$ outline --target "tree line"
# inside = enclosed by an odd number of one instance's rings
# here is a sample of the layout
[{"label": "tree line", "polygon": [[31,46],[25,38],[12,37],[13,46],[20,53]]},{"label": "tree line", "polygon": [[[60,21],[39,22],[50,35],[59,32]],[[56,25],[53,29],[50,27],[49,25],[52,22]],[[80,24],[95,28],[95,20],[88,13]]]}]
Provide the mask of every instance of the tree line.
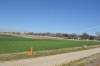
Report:
[{"label": "tree line", "polygon": [[[67,39],[71,39],[80,40],[99,40],[100,42],[100,32],[96,32],[96,35],[95,36],[91,35],[90,35],[87,33],[82,33],[81,35],[74,33],[70,34],[64,33],[48,33],[50,32],[44,33],[38,33],[30,32],[26,32],[22,34],[29,35],[34,35],[43,36],[56,37]],[[9,33],[16,34],[21,34],[23,33],[17,32],[11,32]]]}]

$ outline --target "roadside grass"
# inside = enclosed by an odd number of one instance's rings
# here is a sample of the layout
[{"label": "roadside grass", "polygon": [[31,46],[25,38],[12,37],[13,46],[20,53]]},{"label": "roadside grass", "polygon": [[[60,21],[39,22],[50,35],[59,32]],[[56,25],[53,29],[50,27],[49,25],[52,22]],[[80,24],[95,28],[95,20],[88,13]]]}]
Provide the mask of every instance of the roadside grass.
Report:
[{"label": "roadside grass", "polygon": [[100,53],[96,54],[95,54],[91,56],[87,57],[74,61],[71,62],[66,64],[58,65],[59,66],[100,66]]},{"label": "roadside grass", "polygon": [[39,51],[50,50],[60,49],[64,48],[68,48],[79,47],[85,44],[88,46],[99,45],[100,45],[100,42],[90,41],[81,41],[67,40],[61,40],[47,39],[37,39],[25,38],[17,37],[6,35],[0,35],[0,54],[13,53],[22,52],[26,52],[30,51],[30,47],[33,47],[35,51]]},{"label": "roadside grass", "polygon": [[4,55],[1,54],[0,58],[0,62],[6,61],[17,60],[23,59],[32,58],[40,57],[54,55],[59,54],[72,52],[79,51],[86,50],[94,48],[96,48],[100,47],[100,45],[95,45],[97,46],[90,46],[87,48],[78,47],[70,48],[57,49],[53,50],[37,51],[35,51],[33,56],[30,55],[29,52],[13,53],[7,54],[2,54]]}]

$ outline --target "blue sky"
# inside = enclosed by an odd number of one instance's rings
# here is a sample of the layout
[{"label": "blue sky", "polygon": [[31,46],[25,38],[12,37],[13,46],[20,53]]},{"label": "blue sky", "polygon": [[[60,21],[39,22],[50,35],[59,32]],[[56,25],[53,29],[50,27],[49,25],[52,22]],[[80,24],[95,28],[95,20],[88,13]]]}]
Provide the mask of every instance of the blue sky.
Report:
[{"label": "blue sky", "polygon": [[95,32],[100,32],[100,0],[0,0],[0,31],[6,32],[10,31],[8,32],[42,32],[61,33],[78,33],[78,34],[86,32],[90,34],[95,34]]}]

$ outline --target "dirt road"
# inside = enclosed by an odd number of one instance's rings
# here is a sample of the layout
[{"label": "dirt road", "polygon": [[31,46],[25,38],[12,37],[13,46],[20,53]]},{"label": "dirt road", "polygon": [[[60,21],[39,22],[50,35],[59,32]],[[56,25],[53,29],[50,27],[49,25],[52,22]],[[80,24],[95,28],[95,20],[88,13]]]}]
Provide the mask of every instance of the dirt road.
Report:
[{"label": "dirt road", "polygon": [[61,54],[50,56],[41,57],[37,58],[25,59],[21,60],[9,61],[0,63],[0,66],[53,66],[61,64],[70,62],[76,60],[77,60],[81,58],[87,57],[94,54],[99,53],[100,53],[100,48],[94,48],[96,49],[92,49],[80,51],[76,52],[68,53]]}]

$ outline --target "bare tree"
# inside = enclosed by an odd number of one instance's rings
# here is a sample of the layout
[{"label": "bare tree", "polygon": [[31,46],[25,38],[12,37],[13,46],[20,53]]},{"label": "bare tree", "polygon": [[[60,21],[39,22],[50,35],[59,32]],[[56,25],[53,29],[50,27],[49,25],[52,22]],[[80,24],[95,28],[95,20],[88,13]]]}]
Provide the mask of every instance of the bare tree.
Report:
[{"label": "bare tree", "polygon": [[81,35],[81,39],[85,40],[89,39],[89,35],[86,33],[84,33]]},{"label": "bare tree", "polygon": [[72,39],[78,39],[78,38],[77,34],[73,33],[70,35],[72,35]]},{"label": "bare tree", "polygon": [[96,32],[96,39],[100,41],[100,32]]}]

